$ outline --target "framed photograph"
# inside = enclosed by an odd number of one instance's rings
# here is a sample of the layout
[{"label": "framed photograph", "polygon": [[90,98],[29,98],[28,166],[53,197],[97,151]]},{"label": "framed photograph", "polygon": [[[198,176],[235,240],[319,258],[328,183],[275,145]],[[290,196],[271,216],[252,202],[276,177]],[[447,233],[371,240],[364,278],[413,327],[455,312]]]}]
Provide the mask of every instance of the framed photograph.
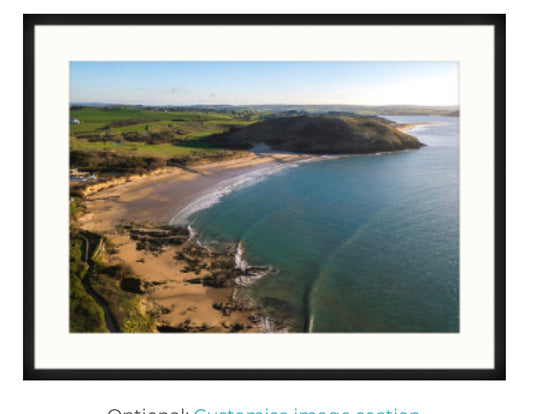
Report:
[{"label": "framed photograph", "polygon": [[505,15],[24,15],[24,379],[335,380],[505,379]]}]

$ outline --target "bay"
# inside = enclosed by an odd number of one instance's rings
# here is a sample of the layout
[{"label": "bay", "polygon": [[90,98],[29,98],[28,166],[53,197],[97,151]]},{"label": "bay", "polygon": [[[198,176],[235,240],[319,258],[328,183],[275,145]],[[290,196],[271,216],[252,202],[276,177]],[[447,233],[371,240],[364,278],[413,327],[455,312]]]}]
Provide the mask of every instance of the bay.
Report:
[{"label": "bay", "polygon": [[269,265],[276,269],[239,293],[255,299],[278,326],[293,331],[326,332],[459,332],[459,118],[432,116],[390,116],[397,123],[433,123],[417,127],[408,132],[427,145],[418,150],[360,156],[334,157],[316,162],[301,163],[293,168],[285,168],[267,176],[258,176],[257,182],[220,195],[214,204],[191,215],[188,220],[204,243],[219,242],[240,243],[244,251],[244,259],[251,265]]}]

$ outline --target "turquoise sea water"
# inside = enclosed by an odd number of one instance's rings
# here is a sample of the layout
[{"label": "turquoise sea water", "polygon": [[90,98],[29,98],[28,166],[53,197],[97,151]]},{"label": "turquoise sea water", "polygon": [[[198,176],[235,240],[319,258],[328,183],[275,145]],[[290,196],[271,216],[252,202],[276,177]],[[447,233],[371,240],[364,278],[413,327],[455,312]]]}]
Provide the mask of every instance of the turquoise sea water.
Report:
[{"label": "turquoise sea water", "polygon": [[326,332],[459,332],[459,119],[451,117],[421,116],[397,116],[388,118],[400,123],[435,122],[440,124],[417,127],[409,132],[428,146],[418,150],[369,156],[352,156],[305,163],[267,175],[261,172],[253,185],[235,187],[235,191],[224,191],[210,207],[192,214],[189,220],[201,239],[242,243],[244,257],[250,265],[272,265],[278,271],[266,275],[240,292],[258,300],[273,319],[297,331]]}]

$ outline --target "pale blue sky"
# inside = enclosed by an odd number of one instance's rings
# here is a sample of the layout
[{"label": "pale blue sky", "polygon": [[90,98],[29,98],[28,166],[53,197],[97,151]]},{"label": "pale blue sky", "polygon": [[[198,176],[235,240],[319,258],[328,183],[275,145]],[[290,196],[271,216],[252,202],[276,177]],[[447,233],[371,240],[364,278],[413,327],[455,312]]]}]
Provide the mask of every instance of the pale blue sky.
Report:
[{"label": "pale blue sky", "polygon": [[389,105],[403,104],[426,105],[458,105],[458,76],[459,66],[457,62],[70,62],[70,103],[89,102],[158,105],[229,104],[334,104]]}]

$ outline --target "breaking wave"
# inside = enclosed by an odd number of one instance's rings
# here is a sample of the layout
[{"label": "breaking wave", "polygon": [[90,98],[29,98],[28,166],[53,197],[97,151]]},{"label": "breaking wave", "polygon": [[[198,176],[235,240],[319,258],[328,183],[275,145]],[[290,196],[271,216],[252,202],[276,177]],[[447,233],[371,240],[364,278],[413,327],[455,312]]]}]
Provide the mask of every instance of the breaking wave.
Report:
[{"label": "breaking wave", "polygon": [[297,167],[307,160],[302,160],[289,163],[270,165],[268,167],[260,168],[226,180],[221,181],[200,194],[197,198],[177,212],[168,222],[172,225],[188,225],[190,222],[190,217],[198,212],[209,208],[218,203],[224,197],[231,193],[251,186],[263,180],[269,176],[280,173],[286,170]]}]

